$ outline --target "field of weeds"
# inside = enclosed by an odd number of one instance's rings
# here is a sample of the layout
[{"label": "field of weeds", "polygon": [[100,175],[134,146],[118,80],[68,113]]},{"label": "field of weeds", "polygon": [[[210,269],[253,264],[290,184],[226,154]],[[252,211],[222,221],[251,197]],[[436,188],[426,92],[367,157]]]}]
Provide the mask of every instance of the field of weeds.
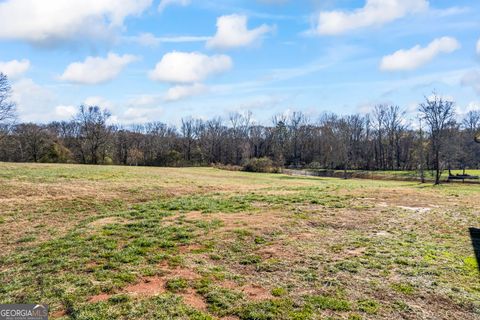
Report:
[{"label": "field of weeds", "polygon": [[49,305],[51,318],[66,319],[238,319],[246,320],[293,319],[480,319],[480,275],[469,235],[469,227],[480,227],[480,185],[422,185],[416,182],[349,180],[224,171],[210,168],[158,168],[58,165],[0,164],[0,303],[44,303]]}]

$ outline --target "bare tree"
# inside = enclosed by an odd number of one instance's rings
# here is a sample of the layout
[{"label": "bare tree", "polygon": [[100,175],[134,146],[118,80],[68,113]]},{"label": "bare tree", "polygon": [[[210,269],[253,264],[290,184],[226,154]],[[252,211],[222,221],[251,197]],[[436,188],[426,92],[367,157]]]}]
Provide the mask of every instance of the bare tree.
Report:
[{"label": "bare tree", "polygon": [[97,106],[87,106],[81,105],[78,114],[75,116],[74,120],[78,127],[77,136],[81,153],[82,153],[82,159],[84,163],[98,164],[105,160],[106,149],[110,133],[110,128],[107,127],[107,121],[111,115],[109,111],[105,110],[101,110],[101,108]]},{"label": "bare tree", "polygon": [[462,145],[465,151],[464,153],[465,157],[465,163],[470,163],[473,167],[478,167],[480,162],[480,148],[478,144],[480,141],[480,110],[475,110],[473,111],[469,111],[465,116],[462,122],[462,126],[464,130],[463,134]]},{"label": "bare tree", "polygon": [[378,168],[386,169],[385,159],[384,144],[384,137],[386,129],[385,128],[386,111],[387,105],[376,105],[373,112],[373,118],[372,125],[375,131],[376,137],[375,141],[376,141],[374,149],[375,153],[376,164]]},{"label": "bare tree", "polygon": [[48,135],[44,127],[31,123],[24,124],[20,124],[15,127],[14,131],[19,143],[19,151],[21,158],[25,161],[30,161],[37,162],[39,161],[49,145],[50,140]]},{"label": "bare tree", "polygon": [[426,97],[424,103],[419,104],[419,110],[429,129],[430,139],[433,154],[434,168],[436,173],[435,178],[435,184],[439,184],[442,170],[441,161],[442,152],[445,145],[446,135],[446,130],[454,121],[455,114],[454,109],[455,105],[453,101],[449,101],[439,96],[434,92],[432,97]]},{"label": "bare tree", "polygon": [[11,87],[9,83],[8,79],[6,75],[0,72],[0,139],[4,136],[1,132],[5,132],[9,125],[14,121],[16,117],[15,108],[15,103],[10,101],[11,93]]},{"label": "bare tree", "polygon": [[301,157],[300,152],[300,147],[301,129],[307,124],[308,120],[306,116],[301,112],[293,112],[289,118],[288,125],[292,155],[292,161],[294,166],[299,166]]},{"label": "bare tree", "polygon": [[195,126],[196,123],[194,119],[190,118],[183,118],[181,121],[181,133],[183,138],[184,148],[184,160],[188,161],[189,163],[192,159],[192,150],[194,146],[196,137],[195,135],[196,131]]},{"label": "bare tree", "polygon": [[480,130],[480,110],[472,110],[474,111],[469,111],[465,116],[462,122],[463,127],[471,133],[474,133]]},{"label": "bare tree", "polygon": [[418,156],[419,160],[419,164],[420,178],[422,183],[425,183],[425,174],[424,170],[425,164],[425,152],[424,141],[422,124],[422,120],[420,117],[419,126],[419,133],[418,146],[419,154]]},{"label": "bare tree", "polygon": [[373,120],[372,124],[375,131],[376,138],[375,149],[374,147],[377,165],[383,169],[393,170],[401,168],[401,154],[400,139],[405,127],[403,124],[404,112],[403,113],[397,105],[378,105],[374,107],[373,116]]},{"label": "bare tree", "polygon": [[231,127],[231,144],[233,148],[233,158],[235,164],[240,164],[242,161],[242,157],[246,156],[249,152],[248,151],[249,144],[247,143],[248,139],[248,136],[251,124],[251,118],[252,112],[248,111],[244,113],[232,113],[229,115],[229,119]]},{"label": "bare tree", "polygon": [[287,147],[288,137],[288,131],[287,124],[288,118],[283,114],[277,114],[272,119],[273,127],[269,129],[269,134],[267,139],[270,146],[269,154],[273,159],[275,166],[283,166],[285,163],[285,156]]}]

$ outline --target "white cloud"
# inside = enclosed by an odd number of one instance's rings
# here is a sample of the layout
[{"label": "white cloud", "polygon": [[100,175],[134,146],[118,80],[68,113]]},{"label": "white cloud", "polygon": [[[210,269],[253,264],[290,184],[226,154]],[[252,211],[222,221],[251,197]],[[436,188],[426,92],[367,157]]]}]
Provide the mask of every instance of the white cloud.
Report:
[{"label": "white cloud", "polygon": [[89,106],[97,106],[103,109],[112,109],[113,107],[113,103],[110,101],[100,96],[94,96],[86,98],[83,104]]},{"label": "white cloud", "polygon": [[167,7],[171,5],[187,6],[189,5],[191,1],[189,0],[161,0],[159,4],[158,9],[159,12],[163,12],[165,9]]},{"label": "white cloud", "polygon": [[456,114],[463,118],[464,117],[465,117],[468,112],[473,111],[480,111],[480,102],[476,101],[472,101],[465,106],[457,106],[455,112],[456,110]]},{"label": "white cloud", "polygon": [[203,42],[208,41],[212,37],[204,36],[174,36],[158,37],[151,33],[142,33],[137,36],[131,37],[125,37],[126,42],[137,43],[143,46],[150,47],[155,47],[163,43],[182,43],[199,42]]},{"label": "white cloud", "polygon": [[273,31],[273,27],[264,24],[257,28],[250,30],[249,31],[247,26],[248,20],[246,16],[233,14],[235,15],[220,16],[217,20],[217,31],[214,37],[207,42],[207,48],[227,49],[252,45],[253,44],[261,40],[262,36],[269,32]]},{"label": "white cloud", "polygon": [[472,71],[466,73],[461,80],[461,84],[464,86],[468,86],[473,88],[479,95],[480,93],[480,71],[476,70],[472,70]]},{"label": "white cloud", "polygon": [[141,34],[134,38],[133,40],[139,44],[143,46],[150,47],[154,47],[159,45],[161,41],[159,41],[161,40],[151,33],[141,33]]},{"label": "white cloud", "polygon": [[433,40],[427,47],[422,47],[419,45],[407,50],[400,50],[390,55],[383,57],[379,68],[383,71],[396,71],[413,70],[431,61],[438,55],[442,53],[450,53],[455,51],[460,48],[460,44],[456,39],[449,37],[444,37]]},{"label": "white cloud", "polygon": [[477,54],[479,54],[480,56],[480,39],[479,39],[476,45],[476,50]]},{"label": "white cloud", "polygon": [[0,61],[0,72],[1,72],[5,74],[11,79],[13,79],[17,78],[26,72],[30,67],[30,61],[28,60],[24,59],[22,60]]},{"label": "white cloud", "polygon": [[318,17],[318,24],[316,29],[316,33],[322,35],[336,35],[360,28],[372,26],[380,26],[408,15],[426,10],[429,6],[428,0],[367,0],[364,7],[350,12],[340,11],[333,11],[321,12]]},{"label": "white cloud", "polygon": [[110,36],[112,32],[120,30],[124,27],[123,22],[129,16],[140,14],[151,5],[153,0],[124,0],[120,1],[112,0],[50,0],[46,1],[30,0],[8,0],[0,2],[0,39],[17,39],[40,45],[51,45],[61,42],[76,40],[80,38],[104,38]]},{"label": "white cloud", "polygon": [[127,109],[123,115],[122,114],[121,119],[125,123],[138,124],[150,122],[159,120],[163,114],[163,109],[158,107],[153,109],[145,108],[131,108]]},{"label": "white cloud", "polygon": [[158,95],[153,95],[143,94],[145,95],[140,95],[133,98],[128,101],[128,104],[133,107],[144,106],[150,106],[158,104],[158,103],[160,99]]},{"label": "white cloud", "polygon": [[149,75],[152,80],[171,83],[196,83],[201,82],[212,75],[222,73],[232,68],[233,63],[230,57],[225,55],[217,55],[209,56],[195,52],[190,53],[184,52],[177,52],[175,51],[165,54],[162,58],[160,62],[158,62],[154,70],[150,71]]},{"label": "white cloud", "polygon": [[208,90],[207,86],[204,85],[199,83],[194,83],[196,84],[188,85],[180,85],[169,88],[164,98],[165,101],[170,101],[168,102],[180,100],[188,97],[198,95],[207,92]]},{"label": "white cloud", "polygon": [[68,120],[72,118],[77,112],[77,108],[75,106],[69,105],[60,105],[56,107],[55,106],[55,111],[56,119],[59,120]]},{"label": "white cloud", "polygon": [[60,77],[61,80],[80,84],[87,84],[92,85],[106,82],[111,80],[118,76],[125,66],[134,61],[138,58],[130,54],[121,56],[110,52],[106,58],[94,57],[87,57],[84,62],[76,62],[69,65]]},{"label": "white cloud", "polygon": [[25,78],[17,81],[12,84],[12,101],[16,102],[20,120],[26,122],[47,122],[54,119],[54,115],[52,115],[50,110],[55,103],[56,97],[52,91],[45,87],[37,84],[31,79]]}]

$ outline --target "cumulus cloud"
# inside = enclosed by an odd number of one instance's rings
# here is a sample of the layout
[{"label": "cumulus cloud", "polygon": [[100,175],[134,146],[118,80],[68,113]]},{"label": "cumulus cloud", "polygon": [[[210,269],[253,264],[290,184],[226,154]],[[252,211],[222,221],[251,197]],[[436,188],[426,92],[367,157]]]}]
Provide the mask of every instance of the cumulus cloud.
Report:
[{"label": "cumulus cloud", "polygon": [[30,67],[30,61],[25,59],[22,60],[0,61],[0,72],[6,74],[10,79],[14,79],[17,78],[26,72]]},{"label": "cumulus cloud", "polygon": [[12,83],[12,101],[16,102],[20,120],[26,122],[34,122],[38,121],[43,122],[51,121],[55,117],[51,113],[52,105],[55,105],[56,101],[56,97],[53,91],[46,87],[35,83],[32,79],[24,78]]},{"label": "cumulus cloud", "polygon": [[461,80],[461,84],[464,86],[470,87],[474,89],[479,95],[480,93],[480,71],[476,70],[473,70],[465,74]]},{"label": "cumulus cloud", "polygon": [[199,83],[194,83],[196,84],[188,85],[179,85],[169,88],[164,98],[165,101],[170,101],[168,102],[180,100],[188,97],[198,95],[207,92],[208,90],[207,86],[204,85]]},{"label": "cumulus cloud", "polygon": [[124,27],[123,22],[129,16],[140,14],[151,5],[153,0],[124,0],[120,1],[110,0],[51,0],[47,1],[29,0],[6,0],[0,2],[0,39],[9,39],[22,40],[39,45],[51,45],[61,42],[76,40],[80,38],[95,38],[108,36],[115,30],[120,30]]},{"label": "cumulus cloud", "polygon": [[233,15],[222,16],[217,19],[217,31],[214,37],[207,42],[207,48],[226,49],[247,46],[251,45],[261,40],[262,36],[272,31],[274,28],[265,24],[253,29],[249,30],[247,25],[248,21],[247,17],[243,15]]},{"label": "cumulus cloud", "polygon": [[170,83],[197,83],[201,82],[212,75],[222,73],[232,68],[233,63],[230,57],[225,55],[218,55],[208,56],[200,53],[194,52],[189,53],[185,52],[177,52],[176,51],[165,54],[157,64],[154,70],[150,71],[149,75],[152,80]]},{"label": "cumulus cloud", "polygon": [[189,0],[161,0],[159,4],[158,9],[159,12],[163,12],[165,9],[167,7],[171,5],[187,6],[189,5],[191,1]]},{"label": "cumulus cloud", "polygon": [[360,28],[372,26],[380,26],[411,14],[426,10],[429,6],[428,0],[367,0],[365,6],[359,9],[352,11],[333,11],[321,12],[318,17],[318,22],[316,32],[321,35],[336,35]]},{"label": "cumulus cloud", "polygon": [[130,55],[124,55],[120,56],[110,52],[106,58],[96,57],[87,57],[84,62],[75,62],[69,65],[60,77],[61,80],[74,83],[91,85],[103,83],[111,80],[118,76],[125,66],[138,59],[136,56]]},{"label": "cumulus cloud", "polygon": [[55,108],[55,112],[54,112],[57,120],[66,120],[70,119],[77,113],[77,109],[75,106],[69,105],[60,105],[56,107]]},{"label": "cumulus cloud", "polygon": [[390,55],[383,57],[379,68],[383,71],[398,71],[413,70],[429,62],[442,53],[450,53],[455,51],[460,48],[460,43],[455,38],[447,37],[444,37],[433,40],[427,47],[422,47],[418,45],[410,49],[397,51]]}]

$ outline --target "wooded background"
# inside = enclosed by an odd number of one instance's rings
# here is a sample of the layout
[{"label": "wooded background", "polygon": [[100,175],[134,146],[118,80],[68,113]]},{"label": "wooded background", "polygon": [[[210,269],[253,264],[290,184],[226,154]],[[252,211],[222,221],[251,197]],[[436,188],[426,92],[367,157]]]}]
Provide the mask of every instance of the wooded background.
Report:
[{"label": "wooded background", "polygon": [[249,159],[267,157],[272,160],[274,166],[373,170],[399,170],[480,168],[480,144],[475,143],[474,138],[480,129],[480,111],[471,111],[462,117],[455,114],[455,103],[435,94],[425,99],[418,107],[420,118],[410,121],[400,107],[393,105],[377,105],[370,114],[339,116],[332,113],[324,113],[317,119],[311,119],[301,112],[273,116],[270,126],[254,124],[250,111],[243,114],[235,113],[224,119],[218,117],[208,120],[185,118],[178,127],[159,122],[125,126],[107,124],[111,113],[98,106],[80,106],[77,115],[69,121],[53,122],[47,124],[17,123],[15,116],[15,105],[9,100],[10,90],[7,77],[0,75],[0,161],[29,162],[70,162],[90,164],[108,164],[162,166],[199,166],[215,164],[244,165]]}]

